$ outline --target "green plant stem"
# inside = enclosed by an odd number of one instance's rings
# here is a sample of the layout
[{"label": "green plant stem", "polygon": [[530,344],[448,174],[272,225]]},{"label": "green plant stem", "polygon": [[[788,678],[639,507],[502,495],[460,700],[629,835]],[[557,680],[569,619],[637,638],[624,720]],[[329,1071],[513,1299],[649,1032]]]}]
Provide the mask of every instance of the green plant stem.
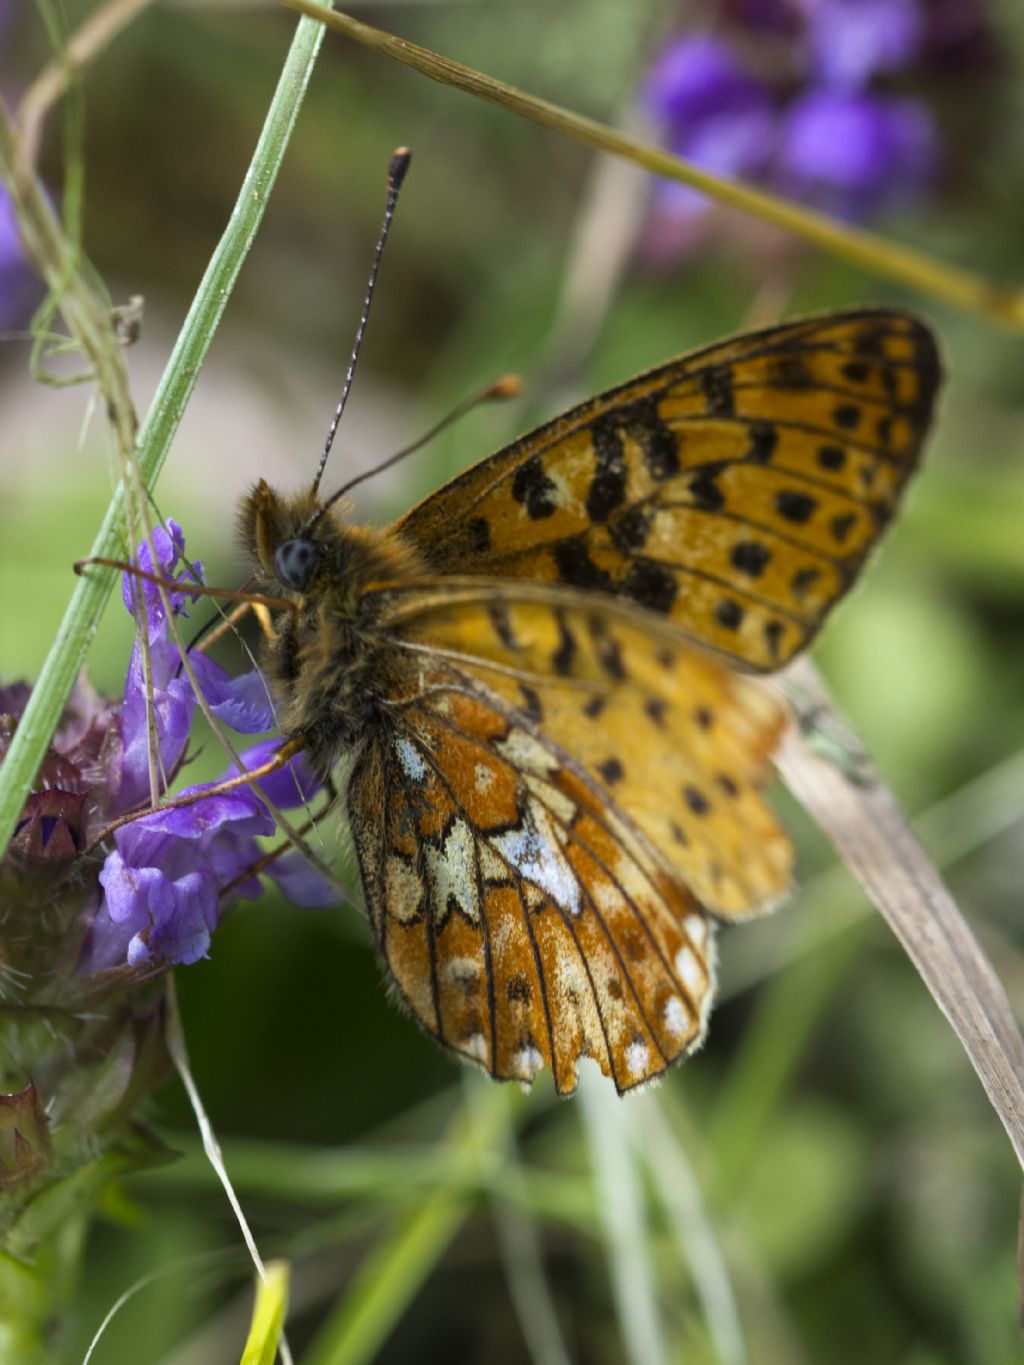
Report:
[{"label": "green plant stem", "polygon": [[[323,18],[326,26],[443,84],[496,104],[518,115],[602,151],[627,159],[657,174],[698,189],[715,200],[782,229],[877,277],[889,278],[958,307],[1024,331],[1024,290],[998,287],[983,278],[878,235],[842,224],[823,215],[742,183],[720,177],[607,126],[522,91],[411,42],[332,10]],[[279,0],[285,6],[307,15],[316,11],[315,0]]]},{"label": "green plant stem", "polygon": [[[297,27],[256,148],[229,221],[206,270],[138,436],[138,471],[145,488],[153,488],[236,280],[260,224],[299,111],[323,35],[323,27],[315,17],[304,17]],[[121,350],[114,336],[108,303],[98,295],[49,208],[38,181],[24,167],[12,125],[0,105],[0,171],[11,186],[21,231],[49,286],[57,292],[65,321],[89,358],[112,421],[119,453],[130,460],[135,448],[134,417]],[[80,578],[0,772],[0,850],[5,848],[93,637],[116,577],[116,571],[94,567]],[[124,553],[125,483],[120,481],[90,552],[94,556],[117,557]]]},{"label": "green plant stem", "polygon": [[[303,1358],[303,1365],[360,1365],[371,1360],[448,1245],[473,1206],[474,1197],[459,1180],[436,1188],[415,1208],[400,1217],[372,1249],[345,1294]],[[496,1144],[497,1138],[508,1121],[509,1105],[497,1086],[488,1085],[479,1105],[474,1105],[471,1123],[462,1112],[441,1141],[441,1149],[455,1158],[456,1169],[475,1166]]]}]

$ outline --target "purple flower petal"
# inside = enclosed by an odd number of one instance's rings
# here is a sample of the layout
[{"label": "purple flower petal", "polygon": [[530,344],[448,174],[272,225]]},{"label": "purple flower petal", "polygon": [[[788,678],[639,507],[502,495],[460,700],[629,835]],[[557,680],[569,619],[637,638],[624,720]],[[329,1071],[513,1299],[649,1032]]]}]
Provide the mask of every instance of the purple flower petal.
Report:
[{"label": "purple flower petal", "polygon": [[[275,806],[286,810],[307,804],[323,784],[311,767],[309,759],[305,752],[300,752],[279,769],[257,780],[256,786]],[[283,742],[279,737],[262,742],[242,752],[240,756],[245,769],[251,771],[269,762]],[[239,769],[234,765],[222,776],[227,779],[239,776]]]},{"label": "purple flower petal", "polygon": [[319,908],[338,904],[338,892],[329,885],[299,852],[293,851],[274,860],[267,868],[267,874],[272,877],[287,900],[295,905],[307,908]]},{"label": "purple flower petal", "polygon": [[[706,119],[688,138],[680,139],[672,149],[681,156],[710,171],[733,178],[759,178],[774,152],[778,131],[778,116],[769,108],[753,108]],[[658,208],[670,215],[680,217],[700,216],[711,208],[711,201],[698,191],[678,182],[661,180],[657,185]]]},{"label": "purple flower petal", "polygon": [[204,869],[192,870],[173,880],[159,867],[131,867],[116,850],[107,857],[99,876],[106,895],[94,922],[86,969],[93,972],[126,960],[131,967],[148,963],[189,964],[205,954],[218,916],[219,894],[216,878]]},{"label": "purple flower petal", "polygon": [[[157,861],[164,863],[169,855],[168,841],[187,844],[197,840],[203,848],[228,832],[238,835],[254,836],[272,834],[276,825],[266,808],[246,786],[226,793],[219,793],[183,806],[157,809],[118,829],[114,835],[115,844],[130,862],[136,866]],[[213,784],[203,784],[183,789],[182,796],[208,790]],[[183,856],[194,857],[193,850],[186,849]]]},{"label": "purple flower petal", "polygon": [[[134,651],[121,715],[122,757],[122,779],[116,802],[117,811],[130,809],[145,800],[149,792],[149,742],[147,722],[146,691],[142,683],[142,670],[140,657]],[[152,699],[161,764],[158,768],[158,775],[172,776],[184,753],[195,708],[194,696],[187,679],[177,678],[162,687],[153,684]]]},{"label": "purple flower petal", "polygon": [[[0,329],[14,329],[28,325],[41,287],[37,278],[27,263],[18,228],[13,201],[4,187],[0,184]],[[2,3],[0,3],[0,33],[5,23]]]},{"label": "purple flower petal", "polygon": [[937,138],[929,112],[918,101],[827,90],[814,90],[797,99],[787,113],[779,155],[779,173],[785,186],[800,196],[850,217],[860,217],[883,201],[909,197],[923,188],[933,176],[937,160]]},{"label": "purple flower petal", "polygon": [[695,123],[727,112],[759,107],[768,100],[767,92],[742,66],[733,51],[725,42],[709,37],[685,36],[670,43],[655,62],[644,85],[642,97],[647,107],[657,119],[679,129],[679,134],[685,137]]},{"label": "purple flower petal", "polygon": [[913,62],[921,51],[925,35],[925,20],[919,0],[803,0],[808,25],[806,36],[812,70],[822,83],[848,88],[864,87],[876,74],[897,70]]},{"label": "purple flower petal", "polygon": [[[148,539],[142,542],[132,560],[143,570],[165,578],[187,583],[192,576],[186,567],[177,575],[174,568],[185,552],[185,539],[180,524],[169,518],[166,525],[156,525],[153,530],[152,539],[156,554],[156,567]],[[153,582],[125,573],[122,579],[122,597],[126,608],[132,615],[138,615],[136,608],[140,598],[145,602],[149,638],[151,643],[166,636],[165,610],[159,587]],[[169,595],[172,609],[176,614],[184,612],[188,603],[196,601],[196,594],[188,591],[187,585],[184,590],[171,591]],[[194,566],[201,582],[203,579],[202,564],[197,562]]]},{"label": "purple flower petal", "polygon": [[190,655],[190,661],[202,694],[216,717],[237,732],[247,734],[259,733],[275,727],[276,721],[265,680],[257,669],[234,678],[212,660],[197,651]]}]

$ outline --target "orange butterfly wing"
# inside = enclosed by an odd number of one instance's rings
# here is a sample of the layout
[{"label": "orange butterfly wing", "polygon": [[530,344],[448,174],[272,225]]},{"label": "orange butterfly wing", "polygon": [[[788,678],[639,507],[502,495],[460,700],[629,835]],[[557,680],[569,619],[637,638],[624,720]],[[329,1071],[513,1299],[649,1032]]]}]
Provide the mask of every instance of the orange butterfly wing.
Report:
[{"label": "orange butterfly wing", "polygon": [[905,482],[916,466],[941,376],[935,344],[929,329],[909,315],[884,309],[826,315],[742,335],[670,362],[579,406],[465,472],[400,519],[392,529],[413,544],[435,572],[548,581],[622,596],[667,617],[699,642],[754,670],[773,670],[807,645],[894,513]]},{"label": "orange butterfly wing", "polygon": [[391,690],[387,736],[374,739],[348,786],[349,813],[377,945],[403,998],[428,1033],[501,1078],[526,1080],[549,1064],[560,1093],[575,1088],[579,1058],[591,1056],[622,1091],[650,1079],[701,1041],[713,990],[712,929],[703,909],[736,916],[769,906],[788,886],[791,846],[758,793],[783,718],[775,703],[654,618],[635,621],[613,605],[547,585],[441,580],[369,594],[375,616],[406,660],[405,682]]},{"label": "orange butterfly wing", "polygon": [[711,930],[693,897],[642,857],[616,830],[606,806],[582,789],[572,804],[556,791],[533,791],[516,760],[506,756],[525,735],[513,719],[453,674],[433,672],[424,695],[400,708],[391,740],[371,745],[348,792],[350,817],[377,946],[404,1000],[427,1033],[499,1078],[530,1082],[541,1067],[550,1066],[559,1093],[574,1091],[580,1057],[593,1057],[621,1092],[652,1078],[701,1040],[712,991]]}]

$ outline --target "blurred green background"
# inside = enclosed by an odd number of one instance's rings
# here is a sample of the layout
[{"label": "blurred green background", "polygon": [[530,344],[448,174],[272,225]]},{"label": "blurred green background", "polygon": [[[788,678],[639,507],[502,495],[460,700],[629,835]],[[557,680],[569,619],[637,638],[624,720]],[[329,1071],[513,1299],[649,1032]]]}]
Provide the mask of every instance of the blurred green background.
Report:
[{"label": "blurred green background", "polygon": [[[405,142],[414,152],[360,368],[326,485],[373,463],[426,429],[451,403],[505,370],[524,374],[523,399],[475,413],[421,455],[358,489],[359,514],[379,522],[560,406],[671,355],[772,315],[875,301],[912,305],[941,333],[950,377],[927,466],[884,550],[830,626],[815,656],[908,812],[928,816],[928,844],[1018,1007],[1024,998],[1020,923],[1024,869],[1024,343],[1018,336],[744,228],[669,268],[629,249],[643,224],[647,182],[575,145],[328,35],[284,169],[156,493],[161,513],[179,519],[214,584],[238,581],[233,507],[252,480],[295,486],[310,478],[341,384],[380,215],[387,156]],[[1020,1359],[1015,1253],[1020,1179],[1010,1148],[957,1042],[884,925],[865,905],[793,801],[778,797],[799,844],[800,895],[769,921],[721,935],[722,996],[704,1052],[671,1074],[656,1094],[673,1146],[718,1233],[749,1361],[995,1365]],[[452,1141],[443,1137],[450,1115],[491,1101],[389,1004],[364,928],[349,911],[299,911],[270,899],[240,906],[216,936],[209,960],[177,974],[193,1068],[263,1250],[295,1261],[293,1345],[308,1340],[393,1220],[420,1206]],[[273,7],[173,3],[143,12],[85,75],[85,246],[117,301],[145,296],[143,337],[127,354],[137,405],[144,411],[245,169],[296,21]],[[544,1270],[571,1359],[602,1364],[629,1359],[608,1266],[608,1189],[595,1180],[579,1100],[554,1103],[547,1074],[501,1120],[520,1129],[515,1208],[470,1196],[420,1293],[396,1295],[381,1362],[516,1362],[532,1359],[508,1285],[509,1231],[528,1229],[519,1269]],[[160,1272],[117,1315],[94,1360],[203,1362],[238,1358],[248,1300],[248,1263],[222,1194],[196,1153],[195,1127],[179,1085],[169,1084],[150,1108],[151,1123],[186,1159],[121,1191],[90,1243],[78,1325],[81,1350],[116,1297],[149,1270]],[[36,675],[111,492],[107,436],[86,388],[46,389],[30,381],[27,344],[0,347],[0,596],[5,677]],[[360,6],[359,15],[550,99],[609,122],[634,122],[636,85],[677,7],[649,0],[424,3]],[[1021,282],[1024,28],[1019,10],[992,10],[1005,65],[985,90],[996,135],[963,159],[944,195],[886,227],[921,247],[1012,283]],[[645,1272],[672,1360],[719,1361],[664,1192],[648,1173],[642,1188],[650,1262]],[[16,10],[0,59],[0,89],[13,100],[48,55],[39,20]],[[90,658],[94,683],[119,694],[131,631],[115,598]],[[52,186],[61,184],[60,119],[50,121],[42,164]],[[622,1101],[623,1122],[641,1129],[647,1097]],[[207,745],[205,773],[225,766]],[[955,108],[959,90],[932,92]]]}]

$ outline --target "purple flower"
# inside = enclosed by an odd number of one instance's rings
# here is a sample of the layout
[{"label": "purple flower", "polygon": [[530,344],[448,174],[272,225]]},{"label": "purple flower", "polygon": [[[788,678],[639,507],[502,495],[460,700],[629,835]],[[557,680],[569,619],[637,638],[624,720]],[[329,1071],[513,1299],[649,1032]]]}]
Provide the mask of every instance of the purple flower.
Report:
[{"label": "purple flower", "polygon": [[679,127],[682,136],[699,121],[762,106],[767,98],[767,91],[743,66],[728,43],[709,37],[688,35],[670,42],[653,66],[643,89],[643,101],[657,119]]},{"label": "purple flower", "polygon": [[[775,144],[777,116],[769,90],[746,73],[726,44],[710,38],[683,38],[669,45],[653,68],[644,89],[643,98],[653,115],[666,125],[671,150],[706,170],[733,177],[757,176],[765,167]],[[659,208],[669,216],[678,219],[701,216],[709,209],[710,201],[698,191],[674,181],[660,181],[658,188]]]},{"label": "purple flower", "polygon": [[[107,856],[99,878],[105,895],[93,926],[89,970],[126,960],[132,967],[151,962],[188,964],[205,955],[220,916],[220,889],[245,873],[258,856],[253,836],[273,833],[274,823],[264,805],[243,788],[177,808],[158,810],[118,829],[114,834],[115,850]],[[239,887],[239,895],[258,895],[258,880],[251,878]]]},{"label": "purple flower", "polygon": [[[719,26],[714,36],[692,34],[671,39],[653,65],[641,91],[642,102],[662,127],[664,143],[680,156],[709,171],[766,185],[777,193],[802,199],[852,220],[924,193],[935,181],[941,152],[938,124],[925,97],[879,88],[896,77],[903,87],[931,88],[920,79],[956,63],[958,71],[983,65],[986,32],[982,0],[717,0]],[[674,181],[657,184],[645,245],[648,254],[658,260],[696,245],[706,234],[700,225],[714,206],[706,197]]]},{"label": "purple flower", "polygon": [[846,217],[854,217],[898,197],[910,197],[929,183],[937,165],[938,139],[929,111],[918,100],[889,98],[857,92],[811,90],[795,101],[787,113],[780,140],[778,167],[781,181],[796,195]]},{"label": "purple flower", "polygon": [[[181,796],[212,792],[188,804],[158,808],[118,828],[99,877],[104,896],[95,915],[79,971],[94,972],[126,962],[131,966],[187,964],[205,955],[218,922],[233,898],[258,896],[261,882],[252,870],[263,852],[256,838],[273,834],[276,823],[262,796],[283,810],[307,803],[321,785],[303,753],[253,784],[218,793],[213,789],[238,772],[234,767],[216,783],[188,788]],[[123,597],[130,609],[144,600],[160,771],[168,783],[182,761],[197,702],[170,631],[168,615],[157,585],[125,575]],[[145,803],[149,792],[146,693],[141,650],[136,643],[130,662],[120,717],[119,768],[112,805],[121,812]],[[274,721],[264,681],[256,671],[234,678],[200,652],[190,654],[191,668],[208,704],[221,721],[242,734],[269,729]],[[173,520],[153,533],[155,572],[175,585],[167,589],[172,615],[184,615],[195,596],[188,586],[202,575],[201,565],[187,567],[182,529]],[[303,858],[286,855],[271,862],[266,870],[293,903],[321,905],[337,900],[334,893]],[[267,764],[282,741],[275,739],[261,742],[240,756],[247,772]],[[148,545],[142,545],[136,562],[147,571],[154,560]]]},{"label": "purple flower", "polygon": [[[27,262],[18,229],[13,201],[4,186],[0,184],[0,329],[16,329],[26,326],[40,294],[41,286]],[[0,32],[4,25],[2,4],[0,0]]]},{"label": "purple flower", "polygon": [[902,69],[912,63],[920,53],[925,34],[925,19],[919,0],[804,0],[807,23],[805,38],[808,63],[815,78],[823,84],[851,88],[863,88],[875,75]]},{"label": "purple flower", "polygon": [[[121,593],[127,609],[135,614],[140,597],[145,606],[151,679],[147,690],[143,651],[138,643],[133,647],[125,689],[121,729],[123,749],[122,782],[116,810],[127,811],[141,804],[149,794],[149,736],[147,720],[147,695],[151,696],[161,763],[160,767],[161,789],[171,779],[183,757],[196,705],[193,688],[182,664],[177,643],[171,636],[163,597],[157,584],[125,574]],[[192,669],[212,712],[238,733],[258,733],[274,726],[274,717],[264,681],[257,670],[233,679],[221,667],[197,651],[189,655]],[[196,597],[187,584],[203,580],[203,565],[198,562],[190,567],[184,557],[184,536],[179,525],[172,520],[154,529],[152,538],[157,567],[153,570],[150,544],[143,542],[136,560],[139,567],[183,586],[167,593],[173,615],[184,616]]]}]

